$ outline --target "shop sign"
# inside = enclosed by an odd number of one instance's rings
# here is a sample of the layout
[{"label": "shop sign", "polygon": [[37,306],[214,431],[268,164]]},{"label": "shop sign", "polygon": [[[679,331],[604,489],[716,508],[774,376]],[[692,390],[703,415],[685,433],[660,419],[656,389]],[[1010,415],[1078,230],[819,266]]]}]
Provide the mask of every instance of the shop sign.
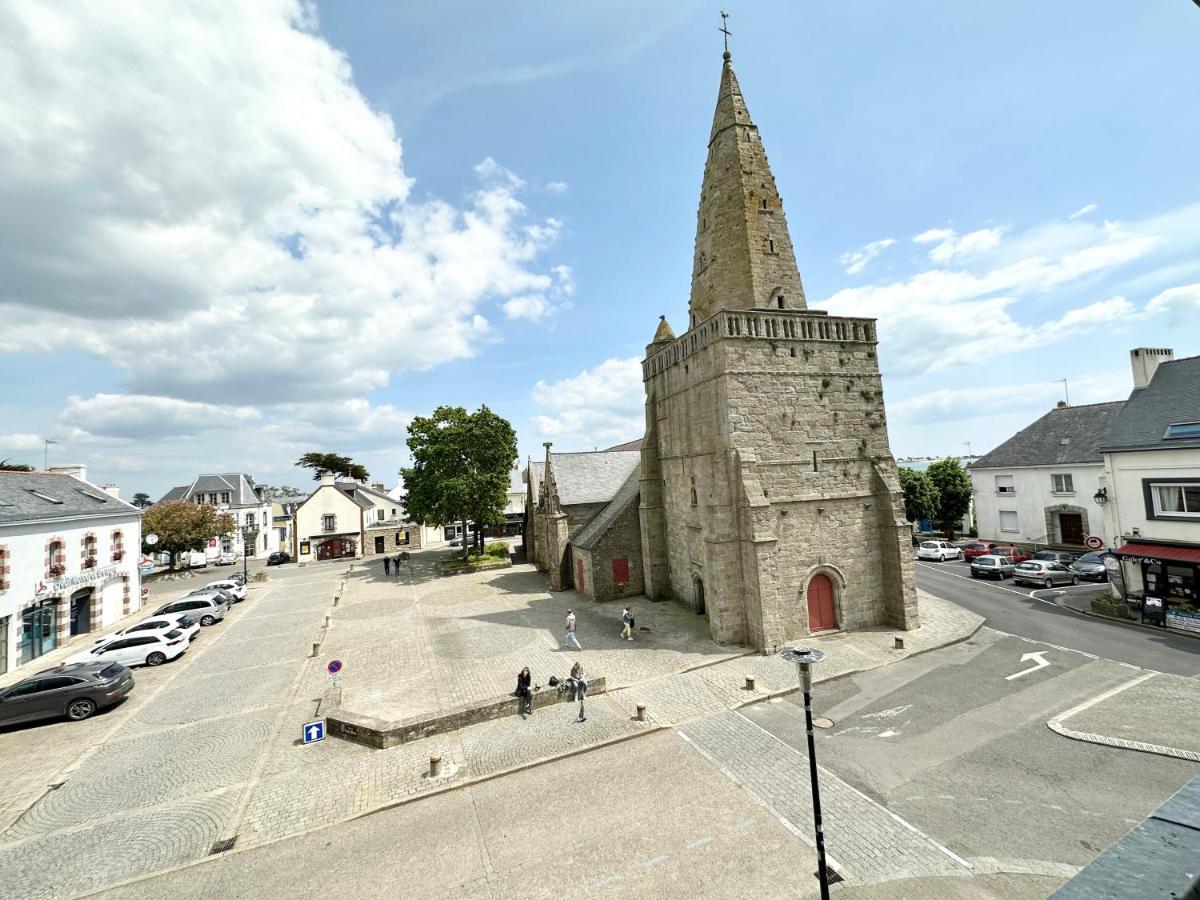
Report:
[{"label": "shop sign", "polygon": [[311,545],[310,541],[300,541],[298,551],[299,555],[309,555],[311,552]]},{"label": "shop sign", "polygon": [[1194,632],[1200,633],[1200,614],[1181,610],[1169,610],[1166,615],[1166,623],[1168,627]]},{"label": "shop sign", "polygon": [[48,582],[40,581],[35,584],[34,597],[49,593],[57,593],[71,589],[110,580],[119,577],[124,574],[122,568],[116,564],[105,567],[90,570],[77,575],[64,577],[52,580]]}]

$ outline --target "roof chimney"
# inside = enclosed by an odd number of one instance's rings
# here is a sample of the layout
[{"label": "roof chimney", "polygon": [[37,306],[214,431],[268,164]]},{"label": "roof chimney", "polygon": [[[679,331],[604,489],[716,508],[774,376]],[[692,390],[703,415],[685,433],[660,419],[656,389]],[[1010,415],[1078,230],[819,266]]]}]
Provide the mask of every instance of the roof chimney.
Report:
[{"label": "roof chimney", "polygon": [[1063,400],[1059,400],[1056,404],[1056,409],[1064,409],[1068,407],[1067,401]]},{"label": "roof chimney", "polygon": [[1150,383],[1156,370],[1162,363],[1173,360],[1174,356],[1173,350],[1168,348],[1137,348],[1130,351],[1130,355],[1134,386],[1135,389],[1144,388]]},{"label": "roof chimney", "polygon": [[82,481],[86,481],[86,465],[82,464],[70,464],[64,465],[51,466],[46,470],[51,473],[70,476],[78,479]]},{"label": "roof chimney", "polygon": [[119,495],[120,491],[119,486],[115,484],[110,483],[105,485],[101,488],[105,493],[117,499],[121,499]]},{"label": "roof chimney", "polygon": [[334,473],[326,472],[320,472],[320,486],[334,486],[336,482],[336,477]]}]

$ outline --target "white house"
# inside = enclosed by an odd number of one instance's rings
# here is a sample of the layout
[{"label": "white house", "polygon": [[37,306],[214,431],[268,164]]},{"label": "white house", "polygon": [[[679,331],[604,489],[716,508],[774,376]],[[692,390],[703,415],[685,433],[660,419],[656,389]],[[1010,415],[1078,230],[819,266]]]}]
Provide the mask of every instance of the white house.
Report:
[{"label": "white house", "polygon": [[1093,499],[1101,483],[1104,462],[1100,448],[1124,401],[1070,407],[1060,401],[1057,407],[971,464],[967,470],[973,485],[977,527],[980,539],[997,542],[1063,546],[1083,553],[1085,537],[1094,536],[1102,538],[1106,547],[1114,543],[1116,532],[1105,529],[1104,517]]},{"label": "white house", "polygon": [[295,508],[293,524],[293,558],[298,562],[392,554],[425,547],[426,529],[406,520],[402,503],[385,492],[382,485],[364,485],[357,482],[337,481],[333,474],[322,474],[318,488]]},{"label": "white house", "polygon": [[141,511],[115,496],[115,487],[100,488],[86,481],[85,466],[57,466],[46,472],[0,472],[0,675],[30,662],[78,636],[106,627],[141,608],[141,590],[138,563],[141,540]]},{"label": "white house", "polygon": [[212,536],[205,551],[206,556],[210,561],[222,553],[252,556],[274,552],[280,549],[279,532],[273,525],[272,503],[265,490],[255,485],[253,478],[243,473],[201,474],[189,484],[173,488],[159,501],[184,500],[198,504],[207,504],[231,515],[237,523],[237,528],[229,534]]},{"label": "white house", "polygon": [[[1183,605],[1200,608],[1200,356],[1175,360],[1170,349],[1139,348],[1131,351],[1135,387],[1113,424],[1103,446],[1104,470],[1100,486],[1106,525],[1117,538],[1116,556],[1123,562],[1115,586],[1127,596],[1152,596],[1163,600],[1172,615]],[[1189,620],[1200,631],[1200,617],[1186,612],[1177,618]]]}]

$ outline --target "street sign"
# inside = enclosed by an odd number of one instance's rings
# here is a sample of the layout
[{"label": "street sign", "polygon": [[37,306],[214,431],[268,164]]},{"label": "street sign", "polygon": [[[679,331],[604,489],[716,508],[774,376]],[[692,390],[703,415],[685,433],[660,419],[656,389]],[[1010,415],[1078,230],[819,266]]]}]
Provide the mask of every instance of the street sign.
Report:
[{"label": "street sign", "polygon": [[323,740],[325,736],[326,724],[324,719],[305,724],[302,728],[302,740],[305,745]]},{"label": "street sign", "polygon": [[330,675],[336,675],[343,669],[343,662],[339,659],[332,659],[327,665],[327,670]]},{"label": "street sign", "polygon": [[1093,535],[1085,538],[1083,543],[1085,547],[1090,550],[1098,550],[1104,547],[1104,539],[1098,536]]},{"label": "street sign", "polygon": [[1020,662],[1026,662],[1030,660],[1035,660],[1034,665],[1011,675],[1007,676],[1005,680],[1012,680],[1039,670],[1049,666],[1051,663],[1044,658],[1047,651],[1038,651],[1022,655]]}]

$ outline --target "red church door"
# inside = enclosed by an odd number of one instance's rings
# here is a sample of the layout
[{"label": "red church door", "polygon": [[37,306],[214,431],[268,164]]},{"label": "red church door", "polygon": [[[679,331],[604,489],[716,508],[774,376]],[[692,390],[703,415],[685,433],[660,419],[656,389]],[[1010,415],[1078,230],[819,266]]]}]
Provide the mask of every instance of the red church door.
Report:
[{"label": "red church door", "polygon": [[582,559],[576,559],[576,582],[575,589],[580,592],[585,592],[584,569]]},{"label": "red church door", "polygon": [[819,573],[810,580],[807,591],[807,602],[810,633],[837,629],[832,584],[826,575]]}]

